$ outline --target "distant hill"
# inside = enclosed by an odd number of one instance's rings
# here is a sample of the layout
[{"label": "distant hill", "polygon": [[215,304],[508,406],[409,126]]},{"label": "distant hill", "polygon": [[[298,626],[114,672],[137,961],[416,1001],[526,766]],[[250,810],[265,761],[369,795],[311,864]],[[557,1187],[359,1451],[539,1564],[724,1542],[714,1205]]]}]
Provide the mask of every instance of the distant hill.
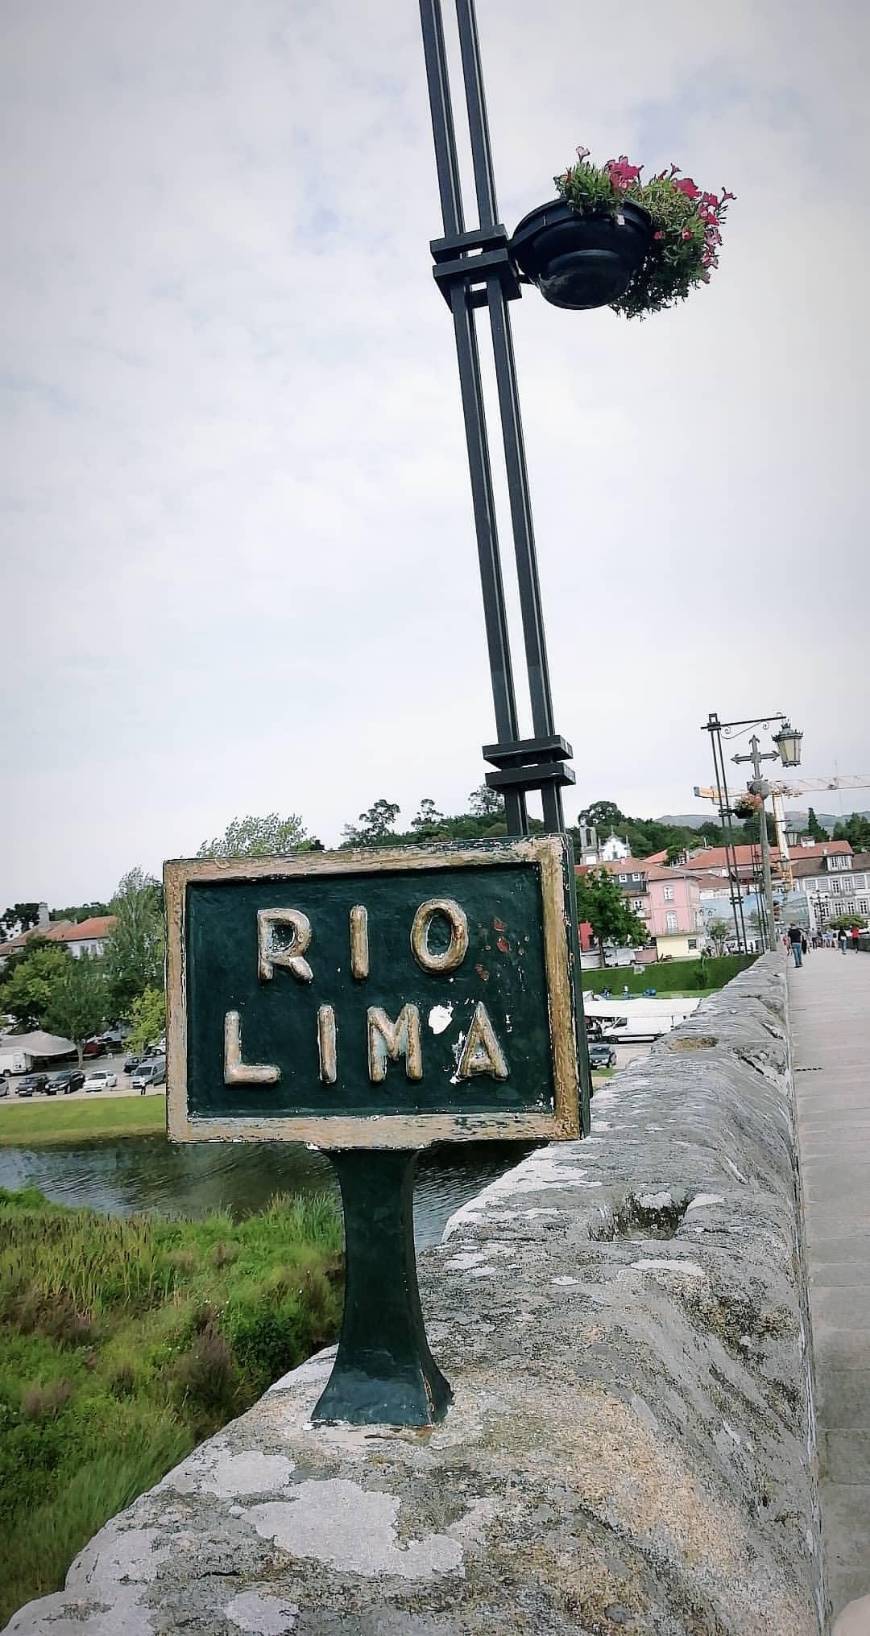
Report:
[{"label": "distant hill", "polygon": [[718,822],[718,815],[715,805],[711,802],[709,811],[685,815],[666,815],[656,819],[656,822],[669,826],[694,829],[698,829],[706,822]]},{"label": "distant hill", "polygon": [[[693,829],[698,829],[703,823],[711,821],[718,822],[718,813],[714,803],[710,803],[709,812],[662,816],[655,821],[665,825]],[[817,818],[821,826],[831,833],[836,825],[843,822],[852,814],[850,809],[841,814],[824,813],[816,809]],[[807,810],[789,809],[786,813],[786,819],[799,827],[806,826]],[[870,811],[859,811],[855,815],[870,819]]]}]

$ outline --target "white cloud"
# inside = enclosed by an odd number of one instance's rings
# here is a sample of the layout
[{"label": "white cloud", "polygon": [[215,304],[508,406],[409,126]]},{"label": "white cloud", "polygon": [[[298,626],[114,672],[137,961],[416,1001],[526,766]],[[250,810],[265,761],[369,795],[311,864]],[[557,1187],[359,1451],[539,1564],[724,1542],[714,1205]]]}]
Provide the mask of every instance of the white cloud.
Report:
[{"label": "white cloud", "polygon": [[[6,773],[0,898],[104,895],[127,866],[189,851],[238,811],[295,808],[327,841],[377,795],[457,806],[481,774],[479,746],[494,736],[450,322],[431,280],[427,243],[440,229],[416,6],[200,1],[142,8],[10,1],[1,88],[7,130],[0,185],[10,244],[0,272],[4,449],[4,681],[10,697],[0,731]],[[653,167],[674,158],[704,183],[737,192],[716,281],[682,308],[640,325],[557,312],[530,294],[513,311],[559,727],[575,744],[580,800],[609,795],[635,811],[688,809],[692,783],[708,777],[705,714],[789,708],[804,728],[808,768],[860,772],[870,761],[863,707],[868,583],[863,482],[868,349],[860,282],[870,247],[863,196],[867,125],[861,81],[869,25],[858,5],[736,4],[711,15],[682,0],[582,15],[562,0],[478,0],[502,211],[509,225],[549,191],[548,180],[583,140],[601,157],[627,150]]]}]

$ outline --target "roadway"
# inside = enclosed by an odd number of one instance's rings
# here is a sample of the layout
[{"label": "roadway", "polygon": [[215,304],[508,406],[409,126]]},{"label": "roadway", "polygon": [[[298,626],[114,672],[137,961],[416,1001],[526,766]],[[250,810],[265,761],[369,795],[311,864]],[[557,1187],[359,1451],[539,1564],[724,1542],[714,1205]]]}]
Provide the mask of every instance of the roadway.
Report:
[{"label": "roadway", "polygon": [[821,1504],[830,1593],[835,1614],[857,1599],[869,1597],[864,1609],[852,1608],[837,1630],[870,1632],[870,955],[849,950],[844,956],[837,950],[812,950],[800,970],[789,970],[789,989],[814,1351],[821,1472]]}]

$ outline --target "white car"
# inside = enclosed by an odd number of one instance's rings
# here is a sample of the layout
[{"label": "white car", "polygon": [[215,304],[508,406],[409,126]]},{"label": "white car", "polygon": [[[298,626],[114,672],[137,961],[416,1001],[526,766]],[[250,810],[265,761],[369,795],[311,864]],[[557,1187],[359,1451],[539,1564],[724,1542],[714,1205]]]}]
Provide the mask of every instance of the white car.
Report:
[{"label": "white car", "polygon": [[91,1073],[85,1080],[83,1087],[84,1092],[94,1092],[117,1087],[117,1075],[111,1072],[98,1070]]}]

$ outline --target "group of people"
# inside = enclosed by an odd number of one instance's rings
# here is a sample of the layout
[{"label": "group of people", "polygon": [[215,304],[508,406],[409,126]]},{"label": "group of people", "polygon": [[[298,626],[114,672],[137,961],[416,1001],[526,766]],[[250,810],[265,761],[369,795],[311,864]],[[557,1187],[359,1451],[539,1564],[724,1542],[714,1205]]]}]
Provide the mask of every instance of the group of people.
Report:
[{"label": "group of people", "polygon": [[851,943],[857,950],[859,933],[856,927],[850,936],[842,927],[839,931],[829,930],[813,933],[809,936],[803,928],[792,924],[782,939],[786,950],[791,950],[795,967],[801,967],[804,955],[809,951],[811,945],[813,949],[822,948],[838,948],[844,955]]}]

